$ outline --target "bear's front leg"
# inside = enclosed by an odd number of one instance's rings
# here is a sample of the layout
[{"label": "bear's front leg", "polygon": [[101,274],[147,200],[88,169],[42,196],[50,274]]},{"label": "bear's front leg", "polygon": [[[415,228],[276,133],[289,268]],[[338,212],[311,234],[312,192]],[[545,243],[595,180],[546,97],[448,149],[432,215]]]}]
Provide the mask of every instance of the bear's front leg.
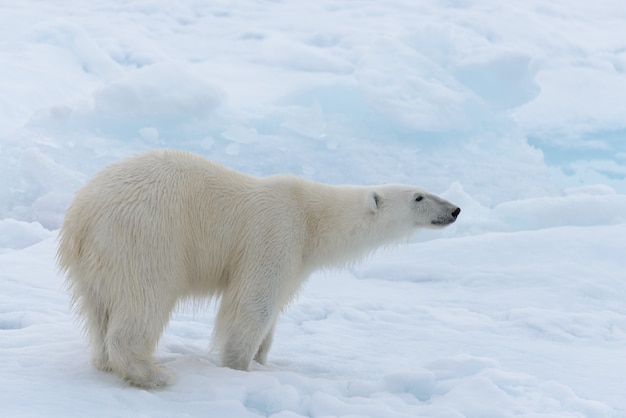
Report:
[{"label": "bear's front leg", "polygon": [[246,319],[239,319],[232,323],[228,333],[223,340],[221,348],[222,365],[233,369],[248,371],[254,356],[261,364],[265,364],[271,343],[271,337],[268,338],[269,333],[268,328],[273,329],[273,324],[274,320],[257,312],[253,315],[250,311],[250,315],[245,315]]},{"label": "bear's front leg", "polygon": [[[237,334],[232,334],[223,347],[222,358],[222,364],[223,366],[238,370],[249,371],[253,357],[258,350],[258,345],[249,335]],[[267,352],[264,356],[267,357]]]},{"label": "bear's front leg", "polygon": [[260,364],[265,365],[267,364],[267,360],[268,354],[272,344],[273,340],[275,325],[275,323],[266,335],[261,344],[254,358],[254,360]]},{"label": "bear's front leg", "polygon": [[246,286],[234,286],[226,291],[222,297],[219,311],[216,319],[215,334],[216,343],[221,348],[222,366],[240,370],[250,370],[250,364],[255,356],[260,362],[265,363],[271,343],[274,325],[281,308],[280,304],[277,298],[278,291],[268,284],[268,280],[256,281],[262,286],[256,286],[252,283],[246,283]]}]

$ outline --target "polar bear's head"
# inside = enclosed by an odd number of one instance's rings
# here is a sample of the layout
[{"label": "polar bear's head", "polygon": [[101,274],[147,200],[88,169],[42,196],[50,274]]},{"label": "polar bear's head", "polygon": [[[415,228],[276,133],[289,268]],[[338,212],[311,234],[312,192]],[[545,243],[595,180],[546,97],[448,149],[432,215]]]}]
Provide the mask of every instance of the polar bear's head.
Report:
[{"label": "polar bear's head", "polygon": [[423,189],[411,186],[393,185],[383,185],[371,190],[368,196],[368,205],[372,213],[377,214],[390,226],[395,225],[401,228],[442,228],[456,221],[461,209],[455,205]]}]

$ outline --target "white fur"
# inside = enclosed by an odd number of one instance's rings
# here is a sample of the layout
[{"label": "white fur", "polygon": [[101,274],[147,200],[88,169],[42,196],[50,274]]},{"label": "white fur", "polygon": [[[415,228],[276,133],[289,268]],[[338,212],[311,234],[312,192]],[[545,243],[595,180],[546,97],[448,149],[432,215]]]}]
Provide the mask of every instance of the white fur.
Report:
[{"label": "white fur", "polygon": [[168,372],[154,362],[153,351],[177,301],[187,297],[221,297],[214,338],[221,351],[223,365],[247,371],[253,358],[262,364],[266,362],[276,320],[283,307],[292,299],[307,276],[316,269],[344,264],[355,260],[382,245],[405,239],[420,227],[436,227],[453,222],[458,214],[457,207],[416,187],[391,185],[366,187],[325,185],[285,175],[256,178],[231,170],[189,153],[170,151],[150,151],[108,166],[78,191],[61,227],[58,260],[60,268],[67,273],[67,283],[91,341],[94,365],[100,369],[114,372],[133,385],[150,388],[168,384],[171,380]]}]

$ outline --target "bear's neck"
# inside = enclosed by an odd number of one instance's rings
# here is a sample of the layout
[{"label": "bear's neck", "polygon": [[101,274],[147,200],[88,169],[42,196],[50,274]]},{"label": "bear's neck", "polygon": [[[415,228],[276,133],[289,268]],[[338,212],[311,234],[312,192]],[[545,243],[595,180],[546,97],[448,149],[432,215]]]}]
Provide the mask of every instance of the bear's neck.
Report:
[{"label": "bear's neck", "polygon": [[307,222],[307,238],[303,261],[310,271],[320,268],[346,266],[363,258],[381,246],[403,239],[401,232],[392,230],[380,213],[375,213],[368,207],[367,198],[369,192],[368,188],[355,186],[332,186],[319,184],[314,193],[310,193],[311,188],[307,188],[305,199]]}]

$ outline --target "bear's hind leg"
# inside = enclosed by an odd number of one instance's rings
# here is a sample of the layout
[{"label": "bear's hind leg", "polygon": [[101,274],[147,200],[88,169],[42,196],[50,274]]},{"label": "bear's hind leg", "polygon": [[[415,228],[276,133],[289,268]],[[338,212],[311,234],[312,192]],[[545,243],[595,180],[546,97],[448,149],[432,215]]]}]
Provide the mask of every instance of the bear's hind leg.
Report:
[{"label": "bear's hind leg", "polygon": [[138,300],[134,302],[134,306],[112,312],[109,321],[109,327],[106,338],[106,342],[111,368],[119,376],[132,385],[149,389],[165,386],[172,383],[173,377],[165,367],[157,364],[154,358],[154,351],[164,328],[169,320],[175,301],[163,304],[153,302],[149,304]]},{"label": "bear's hind leg", "polygon": [[106,299],[101,292],[91,284],[94,280],[89,280],[89,276],[70,271],[68,279],[72,296],[72,305],[76,307],[83,322],[83,330],[88,338],[92,352],[92,363],[97,369],[108,372],[111,371],[106,344],[106,337],[109,319],[108,306]]},{"label": "bear's hind leg", "polygon": [[109,361],[108,351],[106,345],[106,336],[108,328],[109,316],[108,310],[103,302],[97,298],[91,297],[82,308],[86,317],[85,327],[91,343],[92,351],[92,362],[97,369],[107,372],[112,371]]}]

